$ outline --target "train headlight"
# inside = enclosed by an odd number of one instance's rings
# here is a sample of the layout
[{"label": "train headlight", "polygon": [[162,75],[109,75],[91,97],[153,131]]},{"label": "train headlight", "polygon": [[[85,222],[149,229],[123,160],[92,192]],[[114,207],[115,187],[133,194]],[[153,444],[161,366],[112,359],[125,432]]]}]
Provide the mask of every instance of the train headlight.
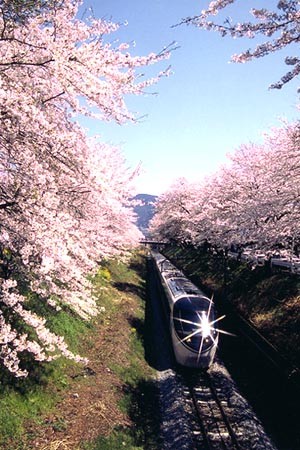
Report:
[{"label": "train headlight", "polygon": [[211,335],[212,327],[212,326],[207,316],[203,310],[200,320],[200,331],[204,339],[210,336]]}]

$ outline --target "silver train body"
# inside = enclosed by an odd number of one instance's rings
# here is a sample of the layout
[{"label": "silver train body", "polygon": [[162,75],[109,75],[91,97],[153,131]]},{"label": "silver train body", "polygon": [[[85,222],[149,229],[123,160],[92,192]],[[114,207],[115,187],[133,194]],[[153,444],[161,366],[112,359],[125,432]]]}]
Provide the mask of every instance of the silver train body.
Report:
[{"label": "silver train body", "polygon": [[179,270],[168,260],[161,254],[157,252],[152,252],[152,256],[154,260],[158,275],[166,296],[169,318],[169,323],[172,343],[175,356],[177,363],[183,366],[193,368],[208,369],[213,362],[217,347],[219,335],[218,331],[215,327],[215,310],[213,302]]}]

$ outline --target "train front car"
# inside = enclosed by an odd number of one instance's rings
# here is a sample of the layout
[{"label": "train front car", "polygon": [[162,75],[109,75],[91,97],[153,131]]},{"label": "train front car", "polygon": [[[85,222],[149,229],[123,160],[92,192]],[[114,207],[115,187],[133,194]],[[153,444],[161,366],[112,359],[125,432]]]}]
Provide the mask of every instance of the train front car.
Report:
[{"label": "train front car", "polygon": [[209,368],[214,359],[218,342],[218,333],[214,326],[215,319],[215,315],[213,303],[210,299],[204,296],[188,296],[184,295],[175,301],[171,318],[171,332],[174,351],[176,359],[179,364],[187,367],[200,368],[205,370]]},{"label": "train front car", "polygon": [[194,368],[208,369],[212,363],[214,359],[218,343],[218,333],[214,325],[216,320],[215,315],[214,303],[180,271],[168,260],[160,254],[156,252],[153,256],[168,301],[170,326],[171,335],[174,352],[177,363],[183,366]]}]

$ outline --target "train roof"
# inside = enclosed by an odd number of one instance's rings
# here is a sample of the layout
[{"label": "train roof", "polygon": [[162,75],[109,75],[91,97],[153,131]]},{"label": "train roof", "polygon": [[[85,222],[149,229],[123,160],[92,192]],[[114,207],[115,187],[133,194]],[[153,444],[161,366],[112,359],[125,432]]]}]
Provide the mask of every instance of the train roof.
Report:
[{"label": "train roof", "polygon": [[166,280],[179,278],[180,277],[184,277],[183,273],[177,269],[175,267],[174,269],[167,272],[168,273],[163,273],[163,275]]},{"label": "train roof", "polygon": [[168,285],[171,291],[173,296],[175,297],[184,296],[182,295],[194,296],[194,295],[206,297],[201,290],[197,287],[189,280],[183,276],[179,277],[178,276],[174,278],[170,278],[168,281]]},{"label": "train roof", "polygon": [[171,262],[165,259],[166,260],[163,260],[159,262],[161,271],[166,272],[166,271],[175,270],[176,268]]}]

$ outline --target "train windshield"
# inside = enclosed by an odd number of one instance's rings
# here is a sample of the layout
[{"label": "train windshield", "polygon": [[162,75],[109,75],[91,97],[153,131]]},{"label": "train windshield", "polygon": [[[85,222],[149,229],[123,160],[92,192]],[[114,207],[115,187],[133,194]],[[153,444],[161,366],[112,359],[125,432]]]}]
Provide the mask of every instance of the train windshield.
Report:
[{"label": "train windshield", "polygon": [[213,304],[207,297],[185,297],[178,300],[174,305],[173,316],[174,329],[180,341],[191,350],[198,352],[205,352],[216,343],[217,332],[214,327],[215,316]]}]

